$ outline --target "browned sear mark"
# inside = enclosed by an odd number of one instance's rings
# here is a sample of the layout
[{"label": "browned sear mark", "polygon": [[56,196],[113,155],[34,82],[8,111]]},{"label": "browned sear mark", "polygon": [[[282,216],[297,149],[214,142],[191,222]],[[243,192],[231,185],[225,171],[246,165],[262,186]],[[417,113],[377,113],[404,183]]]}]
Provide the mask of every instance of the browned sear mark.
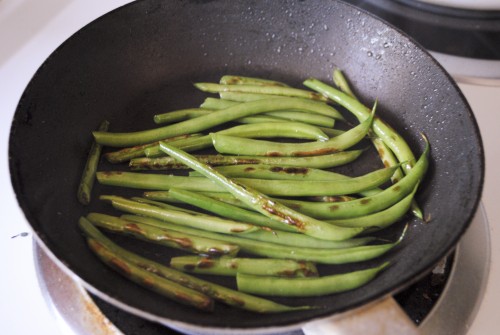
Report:
[{"label": "browned sear mark", "polygon": [[263,209],[270,214],[278,217],[282,219],[280,221],[288,225],[293,226],[300,230],[304,230],[305,228],[305,223],[302,221],[295,218],[284,213],[279,211],[273,206],[268,205],[267,202],[262,205],[262,209]]},{"label": "browned sear mark", "polygon": [[279,152],[270,152],[265,154],[267,155],[265,156],[274,157],[279,157],[283,155]]},{"label": "browned sear mark", "polygon": [[128,223],[124,225],[125,230],[141,234],[144,234],[144,232],[137,224],[133,223]]},{"label": "browned sear mark", "polygon": [[109,261],[113,268],[114,268],[119,272],[124,274],[125,275],[129,276],[131,275],[131,271],[127,264],[118,258],[114,257]]},{"label": "browned sear mark", "polygon": [[339,151],[337,148],[331,147],[330,148],[326,148],[309,151],[300,151],[294,152],[293,151],[292,156],[304,157],[305,156],[316,156],[329,154],[334,153]]},{"label": "browned sear mark", "polygon": [[360,203],[363,205],[365,205],[371,202],[372,199],[370,198],[364,198],[360,200]]},{"label": "browned sear mark", "polygon": [[216,263],[212,260],[208,258],[203,258],[197,263],[197,267],[200,268],[210,268],[214,266],[215,264]]},{"label": "browned sear mark", "polygon": [[270,168],[270,171],[277,173],[296,174],[301,174],[306,175],[310,170],[310,169],[303,167],[284,167],[274,166]]}]

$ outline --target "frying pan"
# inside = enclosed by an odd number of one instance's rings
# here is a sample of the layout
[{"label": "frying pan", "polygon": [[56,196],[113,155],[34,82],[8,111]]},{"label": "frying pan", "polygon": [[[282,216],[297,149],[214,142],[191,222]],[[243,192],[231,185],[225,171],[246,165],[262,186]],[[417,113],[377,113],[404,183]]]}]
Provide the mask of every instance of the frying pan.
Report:
[{"label": "frying pan", "polygon": [[[18,201],[39,242],[58,263],[94,293],[125,310],[154,321],[180,328],[220,330],[235,329],[246,330],[291,329],[312,320],[343,312],[396,292],[409,285],[427,272],[452,249],[467,228],[478,205],[483,184],[484,158],[479,131],[471,110],[454,82],[423,48],[399,31],[367,13],[338,1],[163,1],[143,0],[124,6],[94,21],[73,35],[50,56],[35,74],[21,98],[12,125],[9,148],[11,177]],[[425,133],[431,144],[431,166],[417,196],[417,200],[425,213],[433,218],[428,224],[410,217],[384,234],[393,239],[407,222],[410,228],[405,239],[396,249],[381,258],[363,263],[319,269],[325,271],[349,271],[391,261],[392,265],[366,286],[350,292],[313,298],[275,299],[279,302],[322,306],[313,310],[273,315],[258,315],[217,304],[214,313],[200,312],[162,298],[124,279],[101,263],[89,250],[77,226],[77,219],[90,211],[114,213],[109,206],[95,199],[97,194],[114,193],[125,195],[139,194],[131,191],[95,185],[93,202],[86,207],[79,204],[75,195],[88,149],[92,140],[90,132],[104,119],[110,120],[111,131],[134,131],[153,127],[152,114],[198,105],[206,95],[193,89],[192,83],[198,81],[217,81],[223,73],[256,76],[278,80],[297,86],[309,76],[329,82],[334,67],[340,67],[348,77],[361,100],[369,104],[378,99],[378,114],[403,135],[418,156],[425,146],[419,133]],[[116,242],[155,260],[167,261],[176,252],[123,237],[111,236]],[[359,165],[372,169],[375,165],[375,154],[368,152]],[[101,161],[100,169],[120,169]],[[230,281],[219,280],[223,284],[235,286]]]}]

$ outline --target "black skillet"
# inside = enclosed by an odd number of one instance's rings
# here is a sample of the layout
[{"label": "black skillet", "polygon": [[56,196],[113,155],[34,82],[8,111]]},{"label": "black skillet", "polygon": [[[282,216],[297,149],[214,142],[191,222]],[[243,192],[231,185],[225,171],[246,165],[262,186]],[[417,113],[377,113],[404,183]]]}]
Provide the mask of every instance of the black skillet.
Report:
[{"label": "black skillet", "polygon": [[[88,289],[122,308],[146,318],[178,327],[192,327],[199,331],[209,328],[282,329],[351,309],[402,289],[424,274],[445,255],[451,251],[468,226],[479,202],[483,182],[484,160],[479,131],[473,114],[455,83],[426,51],[405,35],[374,17],[349,5],[336,1],[161,1],[145,0],[126,5],[96,20],[72,36],[50,56],[37,72],[23,94],[13,120],[9,151],[12,182],[20,204],[39,241],[68,270],[82,280]],[[86,208],[78,203],[75,194],[91,139],[90,133],[104,118],[111,122],[111,131],[130,131],[152,128],[152,114],[198,105],[206,95],[195,90],[191,83],[198,81],[216,81],[222,74],[237,74],[282,80],[296,86],[310,76],[330,82],[331,70],[337,66],[343,69],[361,99],[369,104],[378,99],[378,113],[405,137],[418,156],[423,150],[422,132],[426,134],[431,144],[431,167],[416,199],[431,220],[428,224],[408,217],[410,230],[402,244],[383,258],[361,264],[324,268],[324,273],[364,268],[389,259],[394,264],[368,285],[354,291],[336,295],[279,301],[292,304],[308,304],[322,307],[310,311],[268,315],[259,315],[218,305],[212,314],[197,311],[162,298],[125,280],[98,261],[88,249],[77,227],[77,219],[89,211],[115,212],[95,198],[99,193],[139,194],[119,189],[96,185],[92,204]],[[112,236],[117,242],[154,259],[168,261],[172,251],[126,238]],[[376,156],[368,151],[361,162],[365,169],[376,167]],[[394,238],[405,223],[400,223],[385,236]],[[124,169],[110,166],[103,161],[99,169]]]}]

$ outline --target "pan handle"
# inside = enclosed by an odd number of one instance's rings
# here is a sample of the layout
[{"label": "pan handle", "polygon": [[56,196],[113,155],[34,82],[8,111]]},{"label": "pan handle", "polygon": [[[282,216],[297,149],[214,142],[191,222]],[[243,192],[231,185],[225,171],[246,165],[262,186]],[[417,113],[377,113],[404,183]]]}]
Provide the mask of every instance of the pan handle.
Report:
[{"label": "pan handle", "polygon": [[302,329],[305,335],[402,335],[419,335],[420,333],[416,325],[406,314],[392,296],[390,296],[355,310],[340,314],[329,318],[313,321],[305,325]]}]

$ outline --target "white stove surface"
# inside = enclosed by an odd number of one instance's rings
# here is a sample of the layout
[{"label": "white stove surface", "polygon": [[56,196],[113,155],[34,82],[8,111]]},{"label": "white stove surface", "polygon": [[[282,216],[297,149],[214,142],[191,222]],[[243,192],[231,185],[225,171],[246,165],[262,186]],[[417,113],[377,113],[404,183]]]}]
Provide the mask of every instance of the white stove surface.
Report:
[{"label": "white stove surface", "polygon": [[[11,185],[8,164],[8,140],[11,121],[20,97],[33,74],[56,47],[86,24],[105,13],[131,1],[123,0],[0,0],[0,175],[0,183],[3,187],[0,197],[0,206],[2,217],[0,228],[0,266],[2,273],[0,280],[0,322],[3,334],[35,334],[42,335],[69,334],[73,333],[54,317],[43,298],[34,268],[32,235],[23,214],[19,208]],[[486,154],[486,178],[482,202],[484,206],[490,227],[492,248],[490,277],[483,301],[468,334],[473,335],[497,334],[497,307],[500,300],[500,237],[495,233],[500,227],[500,206],[495,202],[500,196],[500,177],[496,170],[500,163],[500,147],[498,143],[498,127],[500,123],[500,87],[491,87],[466,84],[459,84],[472,107],[477,118],[483,138]]]}]

